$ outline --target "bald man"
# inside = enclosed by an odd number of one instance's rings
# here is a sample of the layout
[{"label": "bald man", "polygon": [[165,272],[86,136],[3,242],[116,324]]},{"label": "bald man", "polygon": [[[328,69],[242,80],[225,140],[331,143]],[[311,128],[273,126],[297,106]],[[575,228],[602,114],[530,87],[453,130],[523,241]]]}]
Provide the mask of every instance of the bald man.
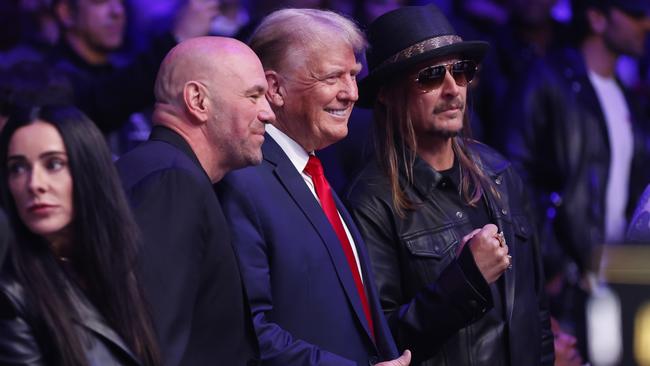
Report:
[{"label": "bald man", "polygon": [[246,45],[233,39],[214,37],[201,37],[182,42],[169,52],[161,65],[155,86],[154,127],[149,140],[120,159],[117,166],[142,231],[144,245],[139,257],[143,284],[151,306],[165,365],[255,365],[258,361],[258,349],[236,255],[232,247],[227,225],[212,186],[230,170],[260,163],[265,124],[275,118],[265,97],[267,85],[261,62]]}]

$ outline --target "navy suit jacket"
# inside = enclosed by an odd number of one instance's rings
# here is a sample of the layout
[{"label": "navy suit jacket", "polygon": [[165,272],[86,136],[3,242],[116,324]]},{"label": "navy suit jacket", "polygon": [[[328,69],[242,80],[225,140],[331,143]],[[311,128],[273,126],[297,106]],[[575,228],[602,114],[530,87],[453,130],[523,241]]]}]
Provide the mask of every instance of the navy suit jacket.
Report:
[{"label": "navy suit jacket", "polygon": [[231,225],[234,244],[238,251],[260,347],[263,365],[319,365],[324,366],[369,365],[379,361],[396,358],[398,354],[378,301],[378,297],[367,255],[362,239],[350,216],[335,194],[334,199],[356,245],[375,328],[375,343],[371,338],[352,274],[338,238],[319,204],[292,163],[276,142],[267,134],[263,147],[264,159],[260,165],[232,172],[216,186],[228,221]]}]

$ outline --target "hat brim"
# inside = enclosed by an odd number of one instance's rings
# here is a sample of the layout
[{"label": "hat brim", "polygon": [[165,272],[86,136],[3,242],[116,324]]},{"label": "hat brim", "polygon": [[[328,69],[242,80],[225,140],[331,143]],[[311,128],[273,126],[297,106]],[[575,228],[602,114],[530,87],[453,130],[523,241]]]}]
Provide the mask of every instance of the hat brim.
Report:
[{"label": "hat brim", "polygon": [[413,66],[428,60],[457,55],[461,58],[475,61],[480,63],[489,49],[489,43],[482,41],[463,41],[427,51],[402,61],[376,68],[367,76],[358,82],[359,94],[359,99],[355,105],[365,108],[372,108],[375,102],[380,87],[393,77],[397,76]]}]

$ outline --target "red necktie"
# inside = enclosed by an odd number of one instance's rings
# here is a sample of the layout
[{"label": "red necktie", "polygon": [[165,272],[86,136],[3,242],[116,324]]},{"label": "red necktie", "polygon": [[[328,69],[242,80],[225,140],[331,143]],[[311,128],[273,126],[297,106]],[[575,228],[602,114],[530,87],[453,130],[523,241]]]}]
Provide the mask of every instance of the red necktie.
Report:
[{"label": "red necktie", "polygon": [[338,237],[344,252],[354,280],[358,293],[360,297],[364,313],[368,322],[370,331],[374,339],[374,327],[367,297],[354,254],[336,207],[331,191],[330,185],[325,178],[322,165],[319,159],[315,155],[310,155],[308,162],[304,170],[304,172],[311,176],[315,187],[316,193],[319,198],[322,208]]}]

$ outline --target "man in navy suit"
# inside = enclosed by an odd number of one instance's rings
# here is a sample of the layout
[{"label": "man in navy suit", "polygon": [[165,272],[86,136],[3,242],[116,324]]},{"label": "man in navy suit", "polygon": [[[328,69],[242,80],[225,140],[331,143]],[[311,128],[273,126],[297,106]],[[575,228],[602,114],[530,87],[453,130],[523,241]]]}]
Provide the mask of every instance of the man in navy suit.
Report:
[{"label": "man in navy suit", "polygon": [[269,87],[266,96],[277,118],[269,127],[262,149],[264,158],[261,165],[231,173],[218,184],[219,197],[231,226],[234,243],[239,253],[244,280],[248,294],[263,365],[289,366],[294,365],[348,366],[358,365],[403,366],[410,364],[410,351],[399,357],[379,304],[371,270],[361,237],[352,220],[322,174],[322,168],[314,152],[344,138],[347,133],[347,122],[354,103],[358,98],[356,77],[361,67],[354,56],[364,50],[365,38],[350,20],[331,12],[311,9],[286,9],[272,13],[258,27],[249,43],[262,61]]},{"label": "man in navy suit", "polygon": [[121,158],[117,165],[143,235],[143,247],[139,257],[144,290],[151,306],[165,365],[257,365],[258,348],[236,254],[230,240],[227,224],[212,185],[230,170],[260,162],[265,123],[275,118],[265,97],[267,86],[261,62],[246,45],[233,39],[214,37],[203,37],[184,41],[170,51],[162,63],[155,86],[156,104],[153,117],[155,125],[149,140]]}]

